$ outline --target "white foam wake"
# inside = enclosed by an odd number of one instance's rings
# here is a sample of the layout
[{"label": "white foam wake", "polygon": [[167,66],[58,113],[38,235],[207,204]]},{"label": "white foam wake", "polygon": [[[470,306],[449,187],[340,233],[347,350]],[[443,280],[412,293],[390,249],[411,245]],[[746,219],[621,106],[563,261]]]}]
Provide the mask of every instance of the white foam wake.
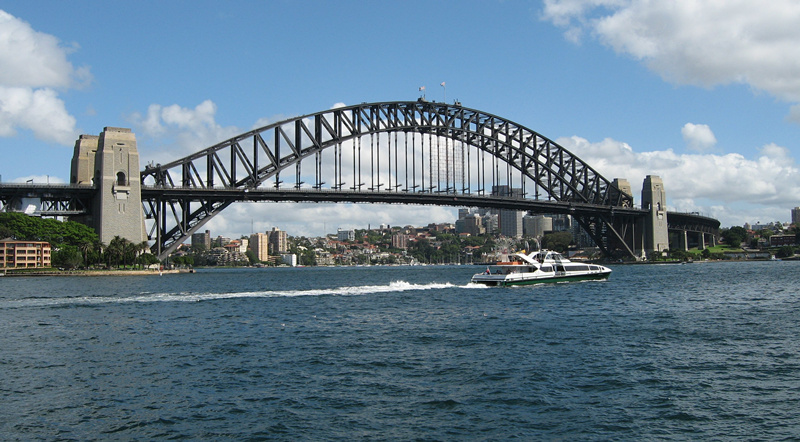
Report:
[{"label": "white foam wake", "polygon": [[113,296],[91,297],[92,296],[48,298],[32,298],[7,301],[0,303],[0,307],[10,308],[44,306],[75,305],[92,305],[113,303],[182,302],[195,302],[224,299],[289,297],[312,296],[359,296],[380,293],[385,293],[441,289],[455,287],[450,283],[415,284],[404,281],[396,281],[386,285],[374,285],[356,286],[321,289],[297,290],[272,290],[245,292],[216,293],[212,292],[202,293],[183,292],[179,293],[147,293],[131,296]]}]

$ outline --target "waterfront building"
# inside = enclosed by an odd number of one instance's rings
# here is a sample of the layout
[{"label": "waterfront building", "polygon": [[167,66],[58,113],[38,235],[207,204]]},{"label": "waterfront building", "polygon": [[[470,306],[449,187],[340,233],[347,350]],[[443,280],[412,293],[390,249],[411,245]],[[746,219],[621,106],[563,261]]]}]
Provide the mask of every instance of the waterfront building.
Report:
[{"label": "waterfront building", "polygon": [[778,234],[770,236],[769,241],[771,247],[776,247],[788,245],[794,245],[796,241],[796,236],[793,234]]},{"label": "waterfront building", "polygon": [[219,236],[212,241],[214,247],[223,247],[232,242],[231,238]]},{"label": "waterfront building", "polygon": [[[524,214],[524,211],[500,209],[498,213],[500,234],[512,238],[520,238],[523,234],[523,227],[522,223]],[[514,189],[507,185],[492,186],[492,195],[501,197],[522,198],[524,196],[521,189]]]},{"label": "waterfront building", "polygon": [[463,232],[470,235],[475,236],[483,235],[485,233],[485,229],[482,223],[482,216],[476,213],[471,213],[464,218],[464,227]]},{"label": "waterfront building", "polygon": [[315,256],[317,264],[321,266],[332,265],[335,263],[333,255],[329,252],[322,249],[315,249]]},{"label": "waterfront building", "polygon": [[499,218],[497,214],[487,213],[486,215],[482,215],[482,223],[486,232],[489,233],[494,234],[498,232],[499,226]]},{"label": "waterfront building", "polygon": [[530,215],[523,218],[523,226],[525,235],[536,238],[540,238],[546,233],[554,231],[553,224],[553,218],[548,216],[541,215],[531,216]]},{"label": "waterfront building", "polygon": [[251,235],[249,241],[249,246],[259,261],[268,261],[269,257],[269,237],[267,234],[258,232]]},{"label": "waterfront building", "polygon": [[281,262],[290,266],[293,267],[297,266],[297,255],[295,254],[282,254],[281,257]]},{"label": "waterfront building", "polygon": [[34,241],[19,241],[8,239],[6,240],[0,240],[0,268],[34,268],[51,267],[51,247],[48,242]]},{"label": "waterfront building", "polygon": [[224,249],[230,253],[244,253],[246,252],[246,248],[242,251],[241,244],[241,240],[233,240],[221,247],[225,248]]},{"label": "waterfront building", "polygon": [[337,232],[337,240],[342,241],[354,241],[355,239],[355,231],[353,230],[348,230],[338,229]]},{"label": "waterfront building", "polygon": [[269,240],[270,254],[276,254],[274,255],[285,253],[288,251],[288,237],[286,232],[281,230],[274,226],[271,231],[267,232],[269,236]]},{"label": "waterfront building", "polygon": [[211,250],[211,236],[209,230],[205,230],[205,232],[192,234],[191,239],[192,248],[196,250],[199,248],[203,248],[203,250]]},{"label": "waterfront building", "polygon": [[397,249],[406,250],[408,247],[408,242],[409,236],[404,234],[393,234],[391,241],[392,247]]}]

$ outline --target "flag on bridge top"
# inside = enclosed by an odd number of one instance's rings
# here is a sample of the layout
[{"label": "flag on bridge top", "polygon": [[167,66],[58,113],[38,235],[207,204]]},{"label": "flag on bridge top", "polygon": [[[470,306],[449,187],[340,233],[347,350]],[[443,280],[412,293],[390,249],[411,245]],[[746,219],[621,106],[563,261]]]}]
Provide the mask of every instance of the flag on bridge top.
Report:
[{"label": "flag on bridge top", "polygon": [[440,85],[443,87],[445,87],[446,86],[445,82],[442,82]]},{"label": "flag on bridge top", "polygon": [[419,91],[423,91],[425,90],[425,86],[421,86],[420,88],[419,86]]}]

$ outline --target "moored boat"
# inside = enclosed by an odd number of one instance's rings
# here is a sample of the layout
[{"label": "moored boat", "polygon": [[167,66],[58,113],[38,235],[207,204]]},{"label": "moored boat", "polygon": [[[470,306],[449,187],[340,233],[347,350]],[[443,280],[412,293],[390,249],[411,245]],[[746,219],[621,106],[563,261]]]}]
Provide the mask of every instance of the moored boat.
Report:
[{"label": "moored boat", "polygon": [[501,286],[522,285],[555,282],[589,280],[596,279],[607,279],[612,271],[603,265],[573,262],[554,251],[546,250],[539,250],[529,254],[521,253],[516,253],[511,261],[501,262],[488,266],[485,272],[476,274],[472,277],[471,282],[492,286]]}]

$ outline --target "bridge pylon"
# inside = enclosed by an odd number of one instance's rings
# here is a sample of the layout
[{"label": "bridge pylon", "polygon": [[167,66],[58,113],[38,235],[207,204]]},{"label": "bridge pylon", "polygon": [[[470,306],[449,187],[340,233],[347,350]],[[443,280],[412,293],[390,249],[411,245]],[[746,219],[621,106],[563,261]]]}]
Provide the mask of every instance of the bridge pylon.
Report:
[{"label": "bridge pylon", "polygon": [[648,254],[659,254],[665,251],[669,248],[669,241],[666,202],[666,196],[662,179],[654,175],[648,175],[644,180],[642,190],[642,209],[648,210],[648,214],[644,219],[644,251]]},{"label": "bridge pylon", "polygon": [[147,239],[142,210],[139,159],[135,135],[128,128],[105,127],[100,136],[82,135],[76,142],[72,161],[71,184],[93,184],[97,189],[92,206],[91,215],[73,219],[94,228],[103,244],[108,244],[116,235],[137,244]]}]

